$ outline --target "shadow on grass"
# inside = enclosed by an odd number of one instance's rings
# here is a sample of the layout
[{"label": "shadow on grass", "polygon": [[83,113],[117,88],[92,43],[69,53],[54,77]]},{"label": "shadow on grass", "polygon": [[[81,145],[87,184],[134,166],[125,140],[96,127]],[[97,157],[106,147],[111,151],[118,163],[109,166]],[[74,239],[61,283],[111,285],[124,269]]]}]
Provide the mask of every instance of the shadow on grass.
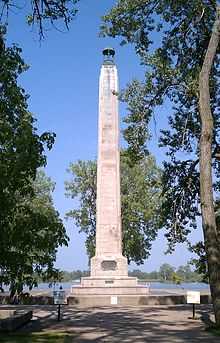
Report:
[{"label": "shadow on grass", "polygon": [[213,328],[209,328],[205,330],[207,331],[213,335],[215,336],[219,336],[220,338],[220,329]]},{"label": "shadow on grass", "polygon": [[0,343],[47,343],[45,342],[52,343],[68,343],[73,342],[73,337],[75,336],[64,333],[53,333],[55,332],[50,333],[46,333],[18,334],[19,333],[13,334],[5,334],[0,336]]}]

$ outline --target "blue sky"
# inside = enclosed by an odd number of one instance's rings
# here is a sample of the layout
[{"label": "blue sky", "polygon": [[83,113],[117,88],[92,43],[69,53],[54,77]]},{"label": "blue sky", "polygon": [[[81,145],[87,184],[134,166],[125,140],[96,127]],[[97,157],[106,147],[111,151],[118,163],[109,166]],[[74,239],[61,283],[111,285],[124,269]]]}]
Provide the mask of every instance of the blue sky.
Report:
[{"label": "blue sky", "polygon": [[[23,50],[23,57],[30,68],[22,77],[20,81],[23,86],[31,96],[29,100],[29,109],[36,116],[39,132],[50,130],[56,132],[57,136],[55,145],[52,151],[48,153],[48,164],[46,170],[47,174],[56,182],[56,189],[54,193],[54,203],[63,218],[73,205],[72,200],[65,197],[64,181],[69,179],[67,170],[69,163],[82,159],[96,159],[97,149],[98,90],[98,82],[100,66],[102,62],[102,49],[110,45],[116,49],[116,63],[118,68],[120,85],[121,90],[133,78],[141,78],[143,71],[131,46],[120,47],[118,39],[103,39],[98,36],[101,15],[105,14],[115,1],[109,0],[102,1],[94,0],[81,0],[77,17],[71,24],[69,32],[61,33],[54,29],[47,31],[45,40],[39,43],[37,32],[28,27],[21,12],[11,13],[9,19],[8,44],[17,43]],[[84,235],[79,233],[77,229],[70,220],[65,223],[70,239],[69,248],[60,248],[57,257],[57,266],[66,270],[87,269],[88,263],[84,245]],[[154,245],[151,256],[140,269],[147,271],[157,269],[162,263],[166,262],[176,266],[186,263],[191,256],[183,246],[178,246],[176,252],[172,255],[164,256],[166,245],[162,231]],[[153,129],[154,135],[149,145],[159,164],[164,159],[164,152],[158,148],[156,140],[159,135],[159,129],[165,125],[165,117],[169,108],[164,107],[158,110],[157,119],[157,126]],[[121,118],[126,112],[125,106],[120,105],[120,112]],[[200,238],[201,233],[195,233],[194,238]]]}]

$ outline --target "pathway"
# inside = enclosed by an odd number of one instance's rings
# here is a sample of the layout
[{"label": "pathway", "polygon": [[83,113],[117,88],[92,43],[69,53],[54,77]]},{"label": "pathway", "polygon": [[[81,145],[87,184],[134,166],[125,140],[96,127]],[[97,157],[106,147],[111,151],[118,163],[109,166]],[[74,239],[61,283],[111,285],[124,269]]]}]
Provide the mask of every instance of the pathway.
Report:
[{"label": "pathway", "polygon": [[[192,315],[191,307],[186,305],[180,305],[176,306],[156,306],[130,307],[124,308],[120,307],[110,308],[98,308],[82,309],[65,306],[63,310],[63,320],[57,323],[56,316],[56,308],[53,306],[38,306],[32,307],[34,310],[34,320],[28,325],[20,330],[20,332],[41,331],[64,331],[72,334],[73,337],[72,342],[76,343],[103,342],[117,342],[140,343],[144,342],[157,343],[220,343],[219,337],[215,337],[205,331],[205,324],[200,320],[193,320],[188,318]],[[205,319],[212,315],[210,307],[203,305],[197,313],[198,317]]]}]

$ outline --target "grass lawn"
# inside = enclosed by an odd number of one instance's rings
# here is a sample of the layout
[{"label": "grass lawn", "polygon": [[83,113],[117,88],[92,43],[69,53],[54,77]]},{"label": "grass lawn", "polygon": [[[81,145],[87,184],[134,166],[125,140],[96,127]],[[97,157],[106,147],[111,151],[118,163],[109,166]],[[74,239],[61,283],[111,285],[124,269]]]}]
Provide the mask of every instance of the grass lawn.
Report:
[{"label": "grass lawn", "polygon": [[214,328],[210,330],[210,332],[217,336],[220,336],[220,329],[214,329]]},{"label": "grass lawn", "polygon": [[6,334],[0,335],[0,343],[47,343],[45,342],[52,343],[69,343],[73,342],[73,340],[74,336],[66,333],[60,332],[44,332],[46,333],[42,333],[22,334]]}]

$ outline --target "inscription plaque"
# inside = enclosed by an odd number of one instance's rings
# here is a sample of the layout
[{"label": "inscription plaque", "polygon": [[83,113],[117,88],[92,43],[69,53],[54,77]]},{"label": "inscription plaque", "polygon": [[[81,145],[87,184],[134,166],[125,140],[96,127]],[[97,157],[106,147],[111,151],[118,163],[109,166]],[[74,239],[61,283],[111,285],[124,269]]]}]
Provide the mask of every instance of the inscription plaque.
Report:
[{"label": "inscription plaque", "polygon": [[117,262],[113,260],[106,260],[101,262],[101,266],[102,270],[106,271],[111,270],[116,270],[117,268]]}]

